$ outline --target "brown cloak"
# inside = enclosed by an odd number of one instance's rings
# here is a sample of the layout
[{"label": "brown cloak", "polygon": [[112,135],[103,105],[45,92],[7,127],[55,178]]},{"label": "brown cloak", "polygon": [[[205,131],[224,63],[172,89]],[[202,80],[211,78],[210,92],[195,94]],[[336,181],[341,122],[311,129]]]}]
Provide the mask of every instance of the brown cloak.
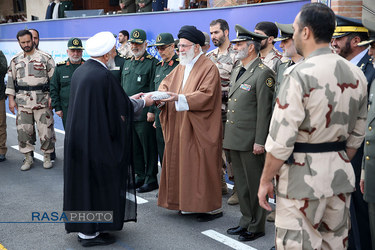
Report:
[{"label": "brown cloak", "polygon": [[165,104],[160,114],[160,118],[165,140],[165,150],[163,160],[158,199],[158,205],[168,209],[202,213],[221,208],[222,198],[221,190],[222,146],[221,96],[221,86],[219,73],[217,67],[202,54],[193,67],[183,89],[181,89],[184,74],[185,66],[179,65],[163,80],[159,87],[159,91],[168,91],[185,95],[189,106],[189,110],[177,112],[173,101]]}]

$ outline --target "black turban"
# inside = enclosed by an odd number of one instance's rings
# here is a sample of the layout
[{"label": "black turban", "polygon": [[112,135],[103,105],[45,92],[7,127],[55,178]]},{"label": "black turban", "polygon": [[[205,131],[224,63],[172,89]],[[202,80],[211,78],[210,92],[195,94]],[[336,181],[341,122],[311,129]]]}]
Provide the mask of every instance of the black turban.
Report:
[{"label": "black turban", "polygon": [[181,27],[180,32],[179,30],[178,37],[179,39],[183,38],[188,40],[195,44],[199,44],[200,46],[204,46],[205,44],[205,37],[203,33],[194,26],[184,25],[186,26]]}]

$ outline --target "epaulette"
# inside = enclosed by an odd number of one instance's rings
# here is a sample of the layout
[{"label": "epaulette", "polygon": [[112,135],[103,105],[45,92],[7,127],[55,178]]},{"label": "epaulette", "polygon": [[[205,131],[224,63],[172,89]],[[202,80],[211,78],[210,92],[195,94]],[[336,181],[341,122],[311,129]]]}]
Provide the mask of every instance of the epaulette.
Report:
[{"label": "epaulette", "polygon": [[56,64],[56,66],[59,66],[67,64],[66,63],[66,61],[62,61]]},{"label": "epaulette", "polygon": [[43,51],[38,49],[39,50],[35,50],[37,51],[41,53],[41,54],[46,56],[52,58],[51,55],[46,52]]},{"label": "epaulette", "polygon": [[151,59],[155,58],[151,55],[147,55],[146,58],[151,60]]},{"label": "epaulette", "polygon": [[118,53],[118,56],[124,58],[126,58],[125,55],[124,55],[120,53]]},{"label": "epaulette", "polygon": [[266,69],[266,67],[263,63],[259,63],[258,67],[262,69]]},{"label": "epaulette", "polygon": [[180,58],[178,58],[176,59],[174,60],[178,62],[180,61]]},{"label": "epaulette", "polygon": [[130,56],[126,57],[127,61],[129,59],[132,59],[133,56]]},{"label": "epaulette", "polygon": [[162,64],[163,61],[159,61],[156,65]]},{"label": "epaulette", "polygon": [[17,57],[24,53],[23,51],[22,51],[18,53],[11,58],[11,62],[12,61]]}]

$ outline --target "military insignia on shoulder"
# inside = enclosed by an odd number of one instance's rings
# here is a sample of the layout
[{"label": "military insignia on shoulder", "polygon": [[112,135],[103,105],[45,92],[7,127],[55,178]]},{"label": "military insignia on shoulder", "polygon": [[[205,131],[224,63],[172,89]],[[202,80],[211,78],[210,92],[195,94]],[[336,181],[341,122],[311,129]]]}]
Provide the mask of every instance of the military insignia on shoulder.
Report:
[{"label": "military insignia on shoulder", "polygon": [[158,65],[163,63],[163,61],[160,61],[156,64]]},{"label": "military insignia on shoulder", "polygon": [[271,78],[267,78],[266,81],[266,85],[269,87],[273,87],[274,83],[274,79],[270,77]]},{"label": "military insignia on shoulder", "polygon": [[62,61],[58,63],[57,62],[57,66],[65,65],[66,63],[66,61]]},{"label": "military insignia on shoulder", "polygon": [[176,59],[174,60],[178,62],[181,60],[178,58]]},{"label": "military insignia on shoulder", "polygon": [[262,69],[265,69],[265,65],[262,63],[261,62],[258,66]]},{"label": "military insignia on shoulder", "polygon": [[147,55],[146,58],[148,59],[152,59],[154,57],[151,55]]}]

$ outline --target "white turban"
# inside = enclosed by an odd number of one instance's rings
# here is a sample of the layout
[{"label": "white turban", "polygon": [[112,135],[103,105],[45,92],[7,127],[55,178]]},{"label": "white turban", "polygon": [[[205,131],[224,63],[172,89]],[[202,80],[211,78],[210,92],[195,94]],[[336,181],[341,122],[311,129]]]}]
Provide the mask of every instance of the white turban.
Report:
[{"label": "white turban", "polygon": [[99,57],[104,55],[110,51],[115,46],[116,42],[116,40],[111,32],[105,31],[107,32],[100,32],[96,34],[87,40],[86,45],[86,52],[92,57]]}]

